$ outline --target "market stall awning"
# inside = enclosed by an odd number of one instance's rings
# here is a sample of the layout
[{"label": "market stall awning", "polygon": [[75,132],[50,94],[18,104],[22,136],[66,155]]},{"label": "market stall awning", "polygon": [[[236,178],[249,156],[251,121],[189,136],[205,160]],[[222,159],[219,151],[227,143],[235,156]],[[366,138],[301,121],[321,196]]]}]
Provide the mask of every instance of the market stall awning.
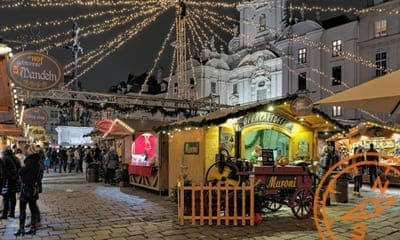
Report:
[{"label": "market stall awning", "polygon": [[400,113],[400,70],[394,72],[369,81],[321,100],[314,104],[338,105],[344,107],[346,107],[366,110],[369,111],[394,114],[395,113]]},{"label": "market stall awning", "polygon": [[[171,123],[167,125],[160,126],[156,131],[169,130],[173,130],[174,128],[191,127],[200,127],[210,125],[216,125],[224,123],[229,119],[240,117],[252,112],[263,111],[272,111],[284,116],[288,119],[294,121],[301,122],[311,128],[316,128],[335,129],[346,128],[335,120],[330,118],[326,114],[315,108],[311,108],[311,113],[303,116],[296,116],[291,112],[290,105],[291,102],[299,96],[294,95],[286,98],[281,98],[273,100],[263,101],[242,105],[234,106],[206,114]],[[273,110],[269,109],[271,106]]]},{"label": "market stall awning", "polygon": [[153,128],[158,126],[164,123],[164,122],[145,119],[116,119],[113,121],[114,125],[110,127],[109,131],[105,132],[104,136],[102,137],[112,136],[110,135],[119,136],[133,135],[136,131],[152,131]]},{"label": "market stall awning", "polygon": [[15,126],[17,125],[11,124],[0,124],[0,135],[5,136],[21,136],[23,135],[23,131],[22,128]]}]

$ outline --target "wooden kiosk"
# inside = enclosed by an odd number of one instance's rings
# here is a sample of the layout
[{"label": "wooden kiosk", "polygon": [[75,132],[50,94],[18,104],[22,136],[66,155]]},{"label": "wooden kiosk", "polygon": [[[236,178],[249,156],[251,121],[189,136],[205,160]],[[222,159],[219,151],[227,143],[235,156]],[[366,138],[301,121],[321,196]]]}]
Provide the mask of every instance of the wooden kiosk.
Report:
[{"label": "wooden kiosk", "polygon": [[317,137],[329,133],[341,131],[342,126],[318,110],[310,108],[304,115],[295,115],[292,111],[293,107],[291,103],[295,100],[296,96],[287,98],[256,103],[229,108],[163,126],[156,130],[169,139],[169,189],[174,188],[178,179],[187,179],[194,183],[204,184],[207,169],[216,162],[216,154],[220,153],[222,149],[234,158],[249,161],[256,145],[260,145],[264,149],[272,149],[275,165],[280,158],[287,158],[290,165],[299,160],[309,163],[318,160],[320,146],[325,142]]}]

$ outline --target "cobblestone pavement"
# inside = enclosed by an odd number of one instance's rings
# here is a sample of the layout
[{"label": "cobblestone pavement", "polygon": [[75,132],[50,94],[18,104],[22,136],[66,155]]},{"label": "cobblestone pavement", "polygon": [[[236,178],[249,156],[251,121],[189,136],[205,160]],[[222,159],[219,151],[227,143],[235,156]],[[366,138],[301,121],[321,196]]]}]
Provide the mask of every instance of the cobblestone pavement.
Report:
[{"label": "cobblestone pavement", "polygon": [[[275,213],[267,213],[262,224],[253,227],[247,226],[200,226],[187,223],[183,226],[177,225],[177,213],[176,204],[166,197],[162,196],[137,188],[128,187],[123,189],[113,186],[105,186],[101,183],[86,183],[82,174],[76,175],[55,174],[49,173],[44,181],[44,191],[40,196],[39,203],[42,215],[43,227],[38,230],[35,236],[25,236],[25,239],[99,239],[169,239],[173,240],[186,239],[294,239],[321,239],[318,234],[313,219],[298,220],[294,217],[289,208],[285,207]],[[350,197],[349,204],[334,204],[327,209],[329,218],[335,221],[331,227],[339,239],[351,239],[350,234],[353,230],[355,222],[341,220],[341,216],[348,210],[359,205],[360,201],[371,198],[378,198],[400,195],[399,190],[391,190],[388,194],[373,193],[364,185],[363,198]],[[365,223],[368,227],[365,239],[400,239],[400,228],[399,200],[396,204],[389,209],[384,210],[383,213]],[[10,219],[0,221],[0,239],[15,239],[13,233],[18,229],[18,219]],[[366,207],[372,212],[378,208],[370,204]]]}]

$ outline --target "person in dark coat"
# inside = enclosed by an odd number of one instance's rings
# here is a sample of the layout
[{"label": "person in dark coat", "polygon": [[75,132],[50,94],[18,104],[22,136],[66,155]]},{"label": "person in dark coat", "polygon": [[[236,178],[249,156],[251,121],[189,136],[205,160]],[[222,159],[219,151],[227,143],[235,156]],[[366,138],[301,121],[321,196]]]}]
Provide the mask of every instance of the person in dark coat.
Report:
[{"label": "person in dark coat", "polygon": [[376,164],[370,164],[368,165],[369,169],[369,179],[370,187],[372,188],[378,175],[377,173],[377,169],[379,165],[379,157],[377,154],[378,153],[373,144],[371,142],[370,147],[367,151],[369,153],[375,154],[376,155],[367,155],[366,160],[374,162]]},{"label": "person in dark coat", "polygon": [[20,167],[16,158],[13,154],[12,149],[7,149],[3,151],[3,158],[2,158],[4,169],[4,184],[1,193],[3,197],[3,211],[1,219],[6,219],[9,217],[15,218],[16,193],[19,191],[18,184],[18,176],[17,172]]},{"label": "person in dark coat", "polygon": [[[27,234],[36,234],[36,227],[38,212],[36,202],[38,198],[37,182],[40,175],[40,157],[38,149],[33,145],[26,145],[24,149],[26,152],[25,165],[20,169],[19,173],[21,180],[20,209],[19,226],[19,230],[13,234],[16,236]],[[29,231],[25,232],[26,208],[27,203],[28,204],[31,212],[31,227]]]}]

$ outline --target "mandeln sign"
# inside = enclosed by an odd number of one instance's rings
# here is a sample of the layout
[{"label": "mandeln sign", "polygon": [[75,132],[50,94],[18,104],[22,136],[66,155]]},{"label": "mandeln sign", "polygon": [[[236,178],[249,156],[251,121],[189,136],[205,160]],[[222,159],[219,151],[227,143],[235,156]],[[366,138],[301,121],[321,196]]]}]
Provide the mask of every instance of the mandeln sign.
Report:
[{"label": "mandeln sign", "polygon": [[61,80],[63,76],[62,68],[58,61],[52,57],[45,54],[33,51],[25,51],[17,54],[13,56],[10,60],[8,64],[7,71],[10,78],[17,84],[26,89],[36,91],[41,91],[50,89],[55,87]]}]

